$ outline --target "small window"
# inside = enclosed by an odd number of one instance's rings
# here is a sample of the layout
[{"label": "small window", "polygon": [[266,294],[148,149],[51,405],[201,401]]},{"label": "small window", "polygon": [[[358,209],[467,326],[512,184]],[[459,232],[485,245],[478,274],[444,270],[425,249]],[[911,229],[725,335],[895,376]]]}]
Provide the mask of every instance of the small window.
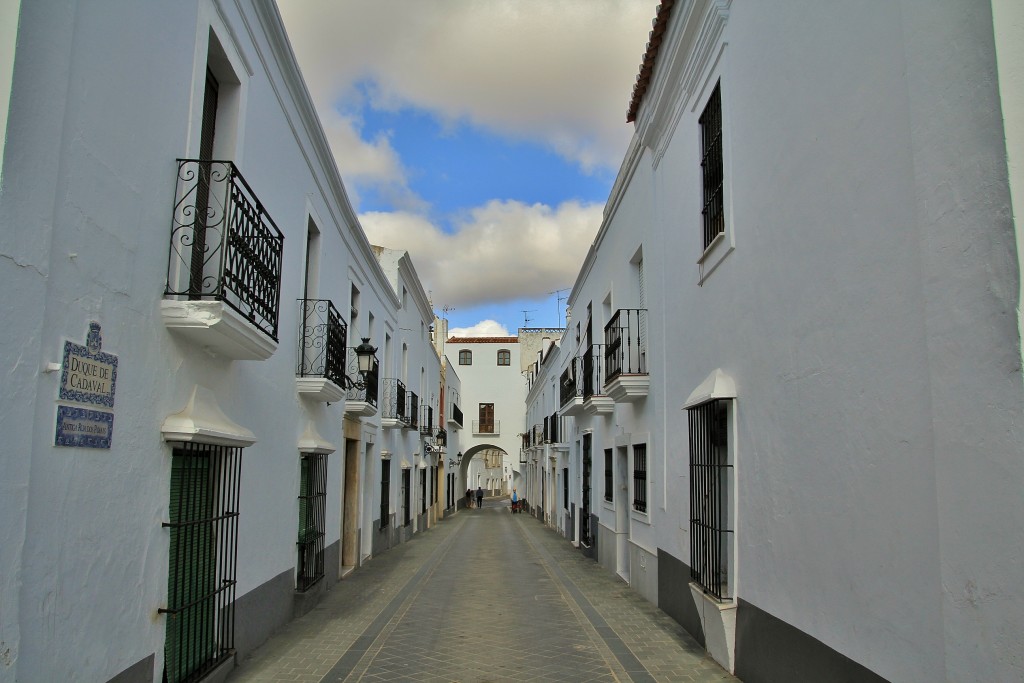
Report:
[{"label": "small window", "polygon": [[703,587],[706,592],[721,600],[730,599],[729,575],[732,571],[729,548],[732,542],[732,528],[733,502],[729,494],[731,487],[731,465],[728,454],[728,399],[719,399],[688,408],[690,464],[690,535],[691,579]]},{"label": "small window", "polygon": [[604,454],[604,498],[606,502],[613,502],[614,498],[614,492],[613,487],[614,483],[613,472],[613,453],[612,449],[605,449]]},{"label": "small window", "polygon": [[647,501],[648,495],[646,444],[638,444],[633,446],[633,509],[640,512],[646,513],[648,505]]},{"label": "small window", "polygon": [[706,251],[716,237],[724,231],[723,181],[724,177],[722,135],[722,116],[720,86],[717,83],[699,119],[701,135],[702,153],[701,165],[702,173],[703,201],[702,215],[703,219],[703,246]]},{"label": "small window", "polygon": [[511,354],[509,350],[502,349],[497,352],[497,366],[511,366]]},{"label": "small window", "polygon": [[472,365],[472,352],[469,350],[459,350],[459,365],[465,365],[467,366]]},{"label": "small window", "polygon": [[303,593],[325,576],[325,561],[324,554],[326,486],[327,478],[327,456],[322,454],[303,454],[300,461],[299,518],[298,541],[297,590]]}]

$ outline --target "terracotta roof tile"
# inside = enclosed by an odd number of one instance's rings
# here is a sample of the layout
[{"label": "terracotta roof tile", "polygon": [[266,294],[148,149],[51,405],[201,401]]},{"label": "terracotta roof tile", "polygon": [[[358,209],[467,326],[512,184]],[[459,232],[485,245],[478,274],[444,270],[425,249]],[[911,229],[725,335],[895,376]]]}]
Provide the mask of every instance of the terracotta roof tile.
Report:
[{"label": "terracotta roof tile", "polygon": [[635,121],[639,109],[651,79],[660,47],[671,13],[675,0],[661,0],[657,10],[652,29],[634,86],[627,114],[627,123]]},{"label": "terracotta roof tile", "polygon": [[473,343],[518,343],[518,337],[511,336],[509,337],[451,337],[445,342],[449,344],[456,343],[466,344]]}]

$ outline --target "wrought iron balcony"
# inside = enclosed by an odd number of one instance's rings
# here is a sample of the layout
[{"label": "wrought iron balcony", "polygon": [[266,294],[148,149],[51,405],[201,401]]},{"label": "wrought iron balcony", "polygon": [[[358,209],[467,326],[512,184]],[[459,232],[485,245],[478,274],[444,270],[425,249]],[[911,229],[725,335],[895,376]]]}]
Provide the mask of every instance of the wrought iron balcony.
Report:
[{"label": "wrought iron balcony", "polygon": [[460,408],[453,402],[451,405],[451,410],[448,417],[448,422],[451,424],[457,425],[457,427],[462,428],[464,423],[463,420],[463,414]]},{"label": "wrought iron balcony", "polygon": [[[352,385],[346,392],[346,413],[369,417],[377,414],[379,390],[379,362],[374,358],[370,368],[363,377],[364,389]],[[346,374],[350,379],[359,376],[359,359],[355,347],[348,347],[347,356]]]},{"label": "wrought iron balcony", "polygon": [[434,429],[433,422],[433,406],[425,405],[421,407],[421,418],[419,428],[421,434],[428,436],[433,436]]},{"label": "wrought iron balcony", "polygon": [[407,391],[403,382],[396,378],[384,378],[383,383],[383,392],[381,407],[382,426],[389,427],[403,426],[408,425],[409,421],[407,414]]},{"label": "wrought iron balcony", "polygon": [[412,429],[418,429],[420,421],[419,418],[419,397],[415,392],[407,391],[407,404],[406,415],[407,417],[406,426]]},{"label": "wrought iron balcony", "polygon": [[604,329],[605,338],[604,361],[604,381],[606,393],[617,401],[632,401],[647,396],[649,385],[647,365],[646,321],[647,313],[646,309],[620,309],[612,317]]},{"label": "wrought iron balcony", "polygon": [[338,401],[344,396],[344,382],[345,341],[347,334],[347,325],[330,300],[313,300],[299,299],[300,321],[298,334],[297,367],[296,371],[298,390],[302,394],[329,402]]},{"label": "wrought iron balcony", "polygon": [[562,372],[559,383],[561,412],[565,415],[572,416],[582,413],[583,399],[583,387],[582,358],[572,358],[567,368]]},{"label": "wrought iron balcony", "polygon": [[486,435],[491,436],[500,434],[500,420],[473,420],[473,435]]},{"label": "wrought iron balcony", "polygon": [[[232,162],[179,159],[163,312],[168,327],[217,352],[232,358],[267,358],[276,348],[278,337],[283,236]],[[256,338],[250,338],[245,326],[254,329]]]},{"label": "wrought iron balcony", "polygon": [[604,360],[604,344],[593,344],[587,350],[582,358],[583,376],[583,388],[584,410],[589,413],[610,413],[614,406],[614,401],[604,394],[602,384],[602,368]]}]

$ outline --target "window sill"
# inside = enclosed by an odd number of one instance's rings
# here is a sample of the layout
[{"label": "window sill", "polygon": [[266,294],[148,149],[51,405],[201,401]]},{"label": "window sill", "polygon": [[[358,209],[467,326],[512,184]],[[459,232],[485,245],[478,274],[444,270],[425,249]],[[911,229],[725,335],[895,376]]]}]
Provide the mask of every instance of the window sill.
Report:
[{"label": "window sill", "polygon": [[702,285],[718,267],[722,262],[735,248],[731,233],[727,229],[716,236],[704,251],[696,263],[699,267],[698,285]]}]

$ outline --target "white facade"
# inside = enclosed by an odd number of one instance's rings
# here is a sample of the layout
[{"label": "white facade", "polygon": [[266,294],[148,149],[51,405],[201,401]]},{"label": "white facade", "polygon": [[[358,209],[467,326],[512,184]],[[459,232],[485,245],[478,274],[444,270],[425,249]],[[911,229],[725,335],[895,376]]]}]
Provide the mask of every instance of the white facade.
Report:
[{"label": "white facade", "polygon": [[[694,0],[663,4],[635,94],[636,133],[605,211],[605,219],[569,299],[573,315],[557,356],[541,365],[526,411],[547,414],[552,380],[571,379],[590,343],[611,345],[614,331],[604,331],[616,310],[647,309],[636,342],[646,366],[601,383],[588,400],[584,389],[560,395],[564,448],[537,447],[538,477],[570,476],[568,510],[557,500],[549,521],[593,556],[678,620],[744,681],[982,681],[1024,679],[1020,649],[1024,618],[1019,549],[1024,547],[1024,476],[1018,244],[1010,198],[1015,169],[1016,96],[1005,88],[1022,72],[1018,22],[993,30],[992,13],[952,1],[850,5]],[[716,86],[720,94],[723,223],[707,247],[703,241],[703,140]],[[709,548],[698,521],[712,502],[722,503],[720,572],[701,562]],[[591,454],[589,539],[581,522],[584,448]],[[713,499],[705,496],[703,452],[720,462]],[[645,495],[637,496],[637,445],[646,456]],[[611,501],[606,500],[604,454],[610,454]],[[722,599],[711,598],[710,577],[720,577]]]},{"label": "white facade", "polygon": [[460,439],[463,455],[459,479],[470,489],[482,488],[488,494],[510,493],[517,484],[519,466],[518,457],[524,425],[522,408],[525,398],[525,381],[522,372],[518,337],[450,337],[445,344],[445,352],[449,365],[457,370],[462,385],[460,406],[464,416],[464,424]]},{"label": "white facade", "polygon": [[[185,460],[212,464],[240,457],[236,530],[216,532],[218,539],[236,537],[233,650],[243,656],[293,616],[310,608],[329,583],[409,532],[381,528],[381,473],[384,456],[441,478],[428,434],[387,428],[380,404],[316,362],[329,340],[336,366],[356,381],[354,347],[368,337],[384,370],[402,361],[405,374],[438,415],[440,363],[423,328],[434,319],[408,257],[379,263],[356,219],[272,1],[197,0],[169,3],[21,2],[11,88],[0,194],[0,281],[8,294],[1,337],[5,383],[0,412],[6,444],[0,455],[0,680],[159,680],[165,667],[172,534],[172,469]],[[212,255],[201,269],[194,296],[164,293],[191,279],[195,215],[222,216],[216,203],[229,186],[250,196],[229,205],[252,212],[232,219],[261,233],[236,243],[211,237],[205,254],[232,253],[220,271]],[[306,466],[315,461],[325,465],[321,516],[323,576],[302,593],[297,534],[305,506]],[[101,358],[87,343],[91,323],[96,323],[103,353],[116,357],[116,384],[101,362],[81,381],[69,379],[66,343],[83,348],[78,359]],[[336,324],[303,324],[313,309],[299,301],[329,301],[348,326],[348,337],[332,337]],[[423,498],[418,473],[411,490],[412,531],[427,527],[440,508]],[[215,162],[179,166],[175,159],[226,159],[245,181],[198,180]],[[202,133],[208,70],[218,84],[211,149]],[[257,307],[241,294],[209,295],[207,282],[227,283],[227,267],[237,276],[228,292],[261,289]],[[77,437],[78,428],[109,430],[109,448],[99,441]],[[389,513],[398,513],[400,469],[394,468]],[[93,392],[61,395],[68,381]],[[217,493],[230,490],[231,481],[211,477]],[[172,240],[172,229],[184,230],[191,220],[190,238]],[[271,222],[284,237],[277,259]],[[111,406],[96,403],[96,391],[110,399]],[[54,445],[65,436],[76,446]]]}]

